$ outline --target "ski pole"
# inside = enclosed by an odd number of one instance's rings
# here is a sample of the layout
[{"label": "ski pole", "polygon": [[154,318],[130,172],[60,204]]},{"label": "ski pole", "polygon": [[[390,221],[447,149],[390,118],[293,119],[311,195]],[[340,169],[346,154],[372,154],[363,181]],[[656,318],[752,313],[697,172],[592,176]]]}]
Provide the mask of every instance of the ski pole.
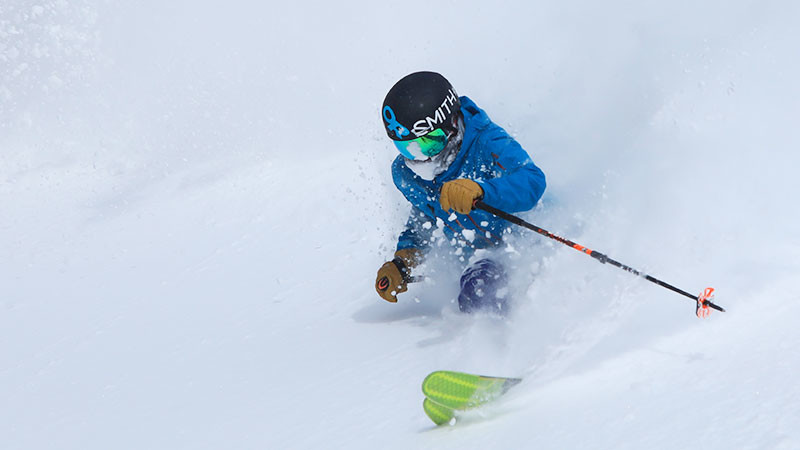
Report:
[{"label": "ski pole", "polygon": [[566,245],[584,253],[604,264],[610,264],[633,274],[641,277],[651,282],[696,301],[696,315],[701,318],[707,317],[710,313],[709,307],[723,313],[726,310],[712,302],[714,289],[709,287],[704,290],[700,295],[696,296],[674,286],[617,261],[604,254],[580,245],[570,240],[563,238],[535,225],[529,223],[518,217],[488,205],[479,199],[475,201],[474,207],[488,212],[494,215],[510,222],[528,229]]}]

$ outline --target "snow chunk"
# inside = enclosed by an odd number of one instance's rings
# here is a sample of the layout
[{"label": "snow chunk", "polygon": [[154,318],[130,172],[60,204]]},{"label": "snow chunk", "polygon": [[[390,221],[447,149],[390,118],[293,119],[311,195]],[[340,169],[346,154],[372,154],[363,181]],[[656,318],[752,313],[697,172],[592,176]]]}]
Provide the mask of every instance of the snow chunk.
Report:
[{"label": "snow chunk", "polygon": [[437,217],[436,220],[436,227],[433,232],[432,235],[433,238],[442,239],[444,239],[444,234],[443,229],[445,225],[444,221],[441,218]]},{"label": "snow chunk", "polygon": [[448,221],[452,222],[456,220],[457,220],[457,216],[455,212],[454,212],[448,217]]},{"label": "snow chunk", "polygon": [[462,234],[468,242],[473,242],[475,238],[475,230],[465,229],[463,231],[462,229]]}]

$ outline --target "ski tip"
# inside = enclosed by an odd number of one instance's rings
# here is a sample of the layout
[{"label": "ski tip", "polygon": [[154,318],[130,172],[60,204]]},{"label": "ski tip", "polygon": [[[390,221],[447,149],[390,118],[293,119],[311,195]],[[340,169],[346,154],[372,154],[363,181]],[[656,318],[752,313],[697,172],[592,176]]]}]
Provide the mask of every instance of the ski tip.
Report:
[{"label": "ski tip", "polygon": [[424,379],[421,386],[424,394],[425,388],[430,382],[433,378],[435,378],[443,373],[445,371],[435,371],[430,373],[424,378]]},{"label": "ski tip", "polygon": [[436,371],[430,372],[425,378],[423,381],[423,384],[429,380],[433,377],[438,376],[436,375],[445,371],[436,370],[438,371]]},{"label": "ski tip", "polygon": [[451,425],[455,424],[455,413],[453,410],[433,402],[426,397],[423,401],[423,408],[427,416],[433,421],[435,425],[440,426],[447,424]]}]

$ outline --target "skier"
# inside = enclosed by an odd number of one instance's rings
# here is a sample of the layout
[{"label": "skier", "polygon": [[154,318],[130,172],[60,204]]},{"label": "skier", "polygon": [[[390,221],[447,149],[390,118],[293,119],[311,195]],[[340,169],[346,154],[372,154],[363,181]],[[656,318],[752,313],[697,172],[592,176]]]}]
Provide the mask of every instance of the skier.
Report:
[{"label": "skier", "polygon": [[432,72],[415,72],[401,79],[390,90],[383,101],[382,116],[386,131],[401,154],[392,163],[392,174],[395,185],[413,206],[404,231],[400,234],[393,260],[385,262],[377,272],[376,291],[386,301],[397,302],[396,295],[406,291],[412,269],[420,264],[432,246],[450,246],[458,259],[468,264],[460,279],[459,309],[463,312],[486,310],[504,314],[509,307],[503,291],[507,281],[506,269],[495,257],[474,257],[476,250],[496,248],[502,241],[501,236],[511,232],[508,223],[483,210],[472,209],[475,201],[481,199],[487,204],[508,212],[520,212],[533,209],[546,188],[544,173],[536,166],[523,148],[468,97],[459,97],[451,85],[442,75]]}]

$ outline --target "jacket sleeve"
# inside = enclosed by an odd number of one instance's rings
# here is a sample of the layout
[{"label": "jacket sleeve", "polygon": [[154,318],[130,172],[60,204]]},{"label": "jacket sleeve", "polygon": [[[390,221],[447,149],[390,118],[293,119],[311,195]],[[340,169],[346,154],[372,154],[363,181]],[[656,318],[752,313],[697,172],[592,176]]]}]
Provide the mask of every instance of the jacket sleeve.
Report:
[{"label": "jacket sleeve", "polygon": [[435,226],[431,218],[427,217],[419,208],[413,207],[408,220],[404,231],[399,235],[397,246],[397,250],[411,248],[415,248],[424,251],[430,244],[431,239]]},{"label": "jacket sleeve", "polygon": [[483,180],[476,180],[481,186],[484,192],[483,201],[487,204],[510,213],[527,211],[533,208],[542,196],[546,187],[546,181],[545,176],[541,169],[534,164],[530,157],[520,144],[503,130],[499,129],[486,138],[484,144],[501,176]]}]

